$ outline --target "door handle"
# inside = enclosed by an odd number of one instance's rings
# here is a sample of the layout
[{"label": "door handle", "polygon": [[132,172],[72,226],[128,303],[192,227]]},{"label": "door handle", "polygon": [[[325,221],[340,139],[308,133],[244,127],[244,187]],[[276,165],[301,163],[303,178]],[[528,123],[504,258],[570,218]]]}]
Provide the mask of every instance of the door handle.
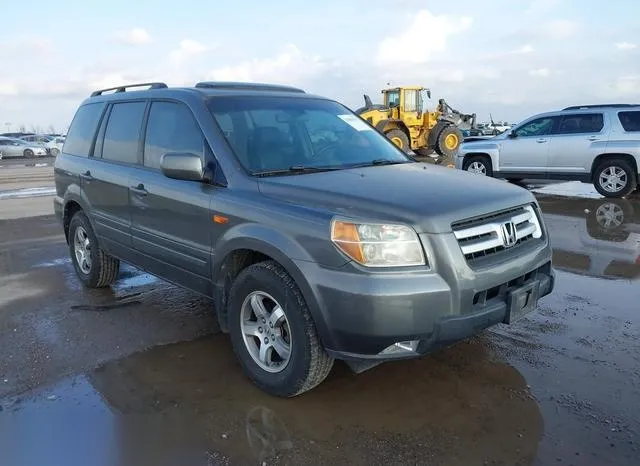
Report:
[{"label": "door handle", "polygon": [[539,138],[535,141],[538,143],[544,143],[548,142],[548,139],[544,138]]},{"label": "door handle", "polygon": [[589,142],[590,141],[594,141],[599,140],[599,137],[597,136],[592,136],[588,137]]},{"label": "door handle", "polygon": [[94,179],[89,170],[88,170],[81,174],[80,175],[81,180],[90,181]]},{"label": "door handle", "polygon": [[136,186],[131,186],[130,188],[133,193],[139,196],[145,196],[149,193],[148,192],[142,183],[140,183]]}]

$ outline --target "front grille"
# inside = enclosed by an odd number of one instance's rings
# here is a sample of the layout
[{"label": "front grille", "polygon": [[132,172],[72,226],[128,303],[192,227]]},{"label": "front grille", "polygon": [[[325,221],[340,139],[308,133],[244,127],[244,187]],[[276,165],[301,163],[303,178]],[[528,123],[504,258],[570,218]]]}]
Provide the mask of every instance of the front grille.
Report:
[{"label": "front grille", "polygon": [[[537,215],[532,205],[524,206],[469,219],[454,223],[452,227],[455,236],[467,261],[472,262],[478,259],[516,248],[526,242],[542,237],[542,229]],[[513,231],[509,228],[513,227]]]}]

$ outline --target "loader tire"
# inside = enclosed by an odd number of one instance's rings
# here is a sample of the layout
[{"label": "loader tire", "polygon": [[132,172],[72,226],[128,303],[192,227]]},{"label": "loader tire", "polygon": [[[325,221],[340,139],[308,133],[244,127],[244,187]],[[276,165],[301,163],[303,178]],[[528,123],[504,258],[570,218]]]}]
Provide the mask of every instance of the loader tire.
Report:
[{"label": "loader tire", "polygon": [[399,129],[393,129],[385,133],[385,135],[390,141],[404,152],[407,153],[411,150],[410,147],[409,139],[403,131]]},{"label": "loader tire", "polygon": [[441,131],[437,138],[436,148],[436,152],[448,159],[453,160],[458,149],[463,140],[463,135],[459,128],[453,125],[448,125]]}]

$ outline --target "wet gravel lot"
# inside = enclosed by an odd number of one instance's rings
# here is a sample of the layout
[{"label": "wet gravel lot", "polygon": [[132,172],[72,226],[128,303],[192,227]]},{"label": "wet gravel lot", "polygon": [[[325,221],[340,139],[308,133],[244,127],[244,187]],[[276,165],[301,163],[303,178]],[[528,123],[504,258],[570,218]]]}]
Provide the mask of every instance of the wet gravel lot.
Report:
[{"label": "wet gravel lot", "polygon": [[0,220],[0,464],[9,466],[270,464],[605,465],[640,465],[640,197],[624,200],[582,199],[539,195],[554,248],[557,286],[553,294],[543,299],[537,311],[514,324],[497,326],[470,340],[417,360],[384,364],[357,376],[338,363],[326,382],[308,394],[289,400],[275,399],[259,391],[244,377],[233,355],[227,336],[218,332],[209,301],[125,266],[115,287],[99,291],[83,289],[75,277],[61,230],[53,216]]}]

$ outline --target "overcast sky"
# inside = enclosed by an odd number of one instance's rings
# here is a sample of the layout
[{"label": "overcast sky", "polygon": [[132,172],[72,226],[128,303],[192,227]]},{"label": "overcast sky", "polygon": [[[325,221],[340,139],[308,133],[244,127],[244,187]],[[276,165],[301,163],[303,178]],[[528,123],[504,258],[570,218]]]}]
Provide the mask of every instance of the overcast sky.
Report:
[{"label": "overcast sky", "polygon": [[6,122],[16,131],[19,125],[66,128],[78,104],[95,88],[158,79],[170,85],[191,85],[200,80],[239,80],[284,83],[301,86],[311,92],[335,98],[354,108],[363,105],[362,93],[369,93],[375,102],[380,100],[379,90],[387,84],[423,85],[432,89],[432,108],[441,96],[458,110],[478,113],[480,119],[516,121],[537,112],[568,105],[598,102],[640,102],[640,2],[633,0],[513,0],[505,1],[353,0],[293,1],[238,0],[233,2],[184,0],[180,2],[110,0],[106,2],[32,0],[28,2],[3,2],[2,37],[0,41],[0,130],[6,131]]}]

